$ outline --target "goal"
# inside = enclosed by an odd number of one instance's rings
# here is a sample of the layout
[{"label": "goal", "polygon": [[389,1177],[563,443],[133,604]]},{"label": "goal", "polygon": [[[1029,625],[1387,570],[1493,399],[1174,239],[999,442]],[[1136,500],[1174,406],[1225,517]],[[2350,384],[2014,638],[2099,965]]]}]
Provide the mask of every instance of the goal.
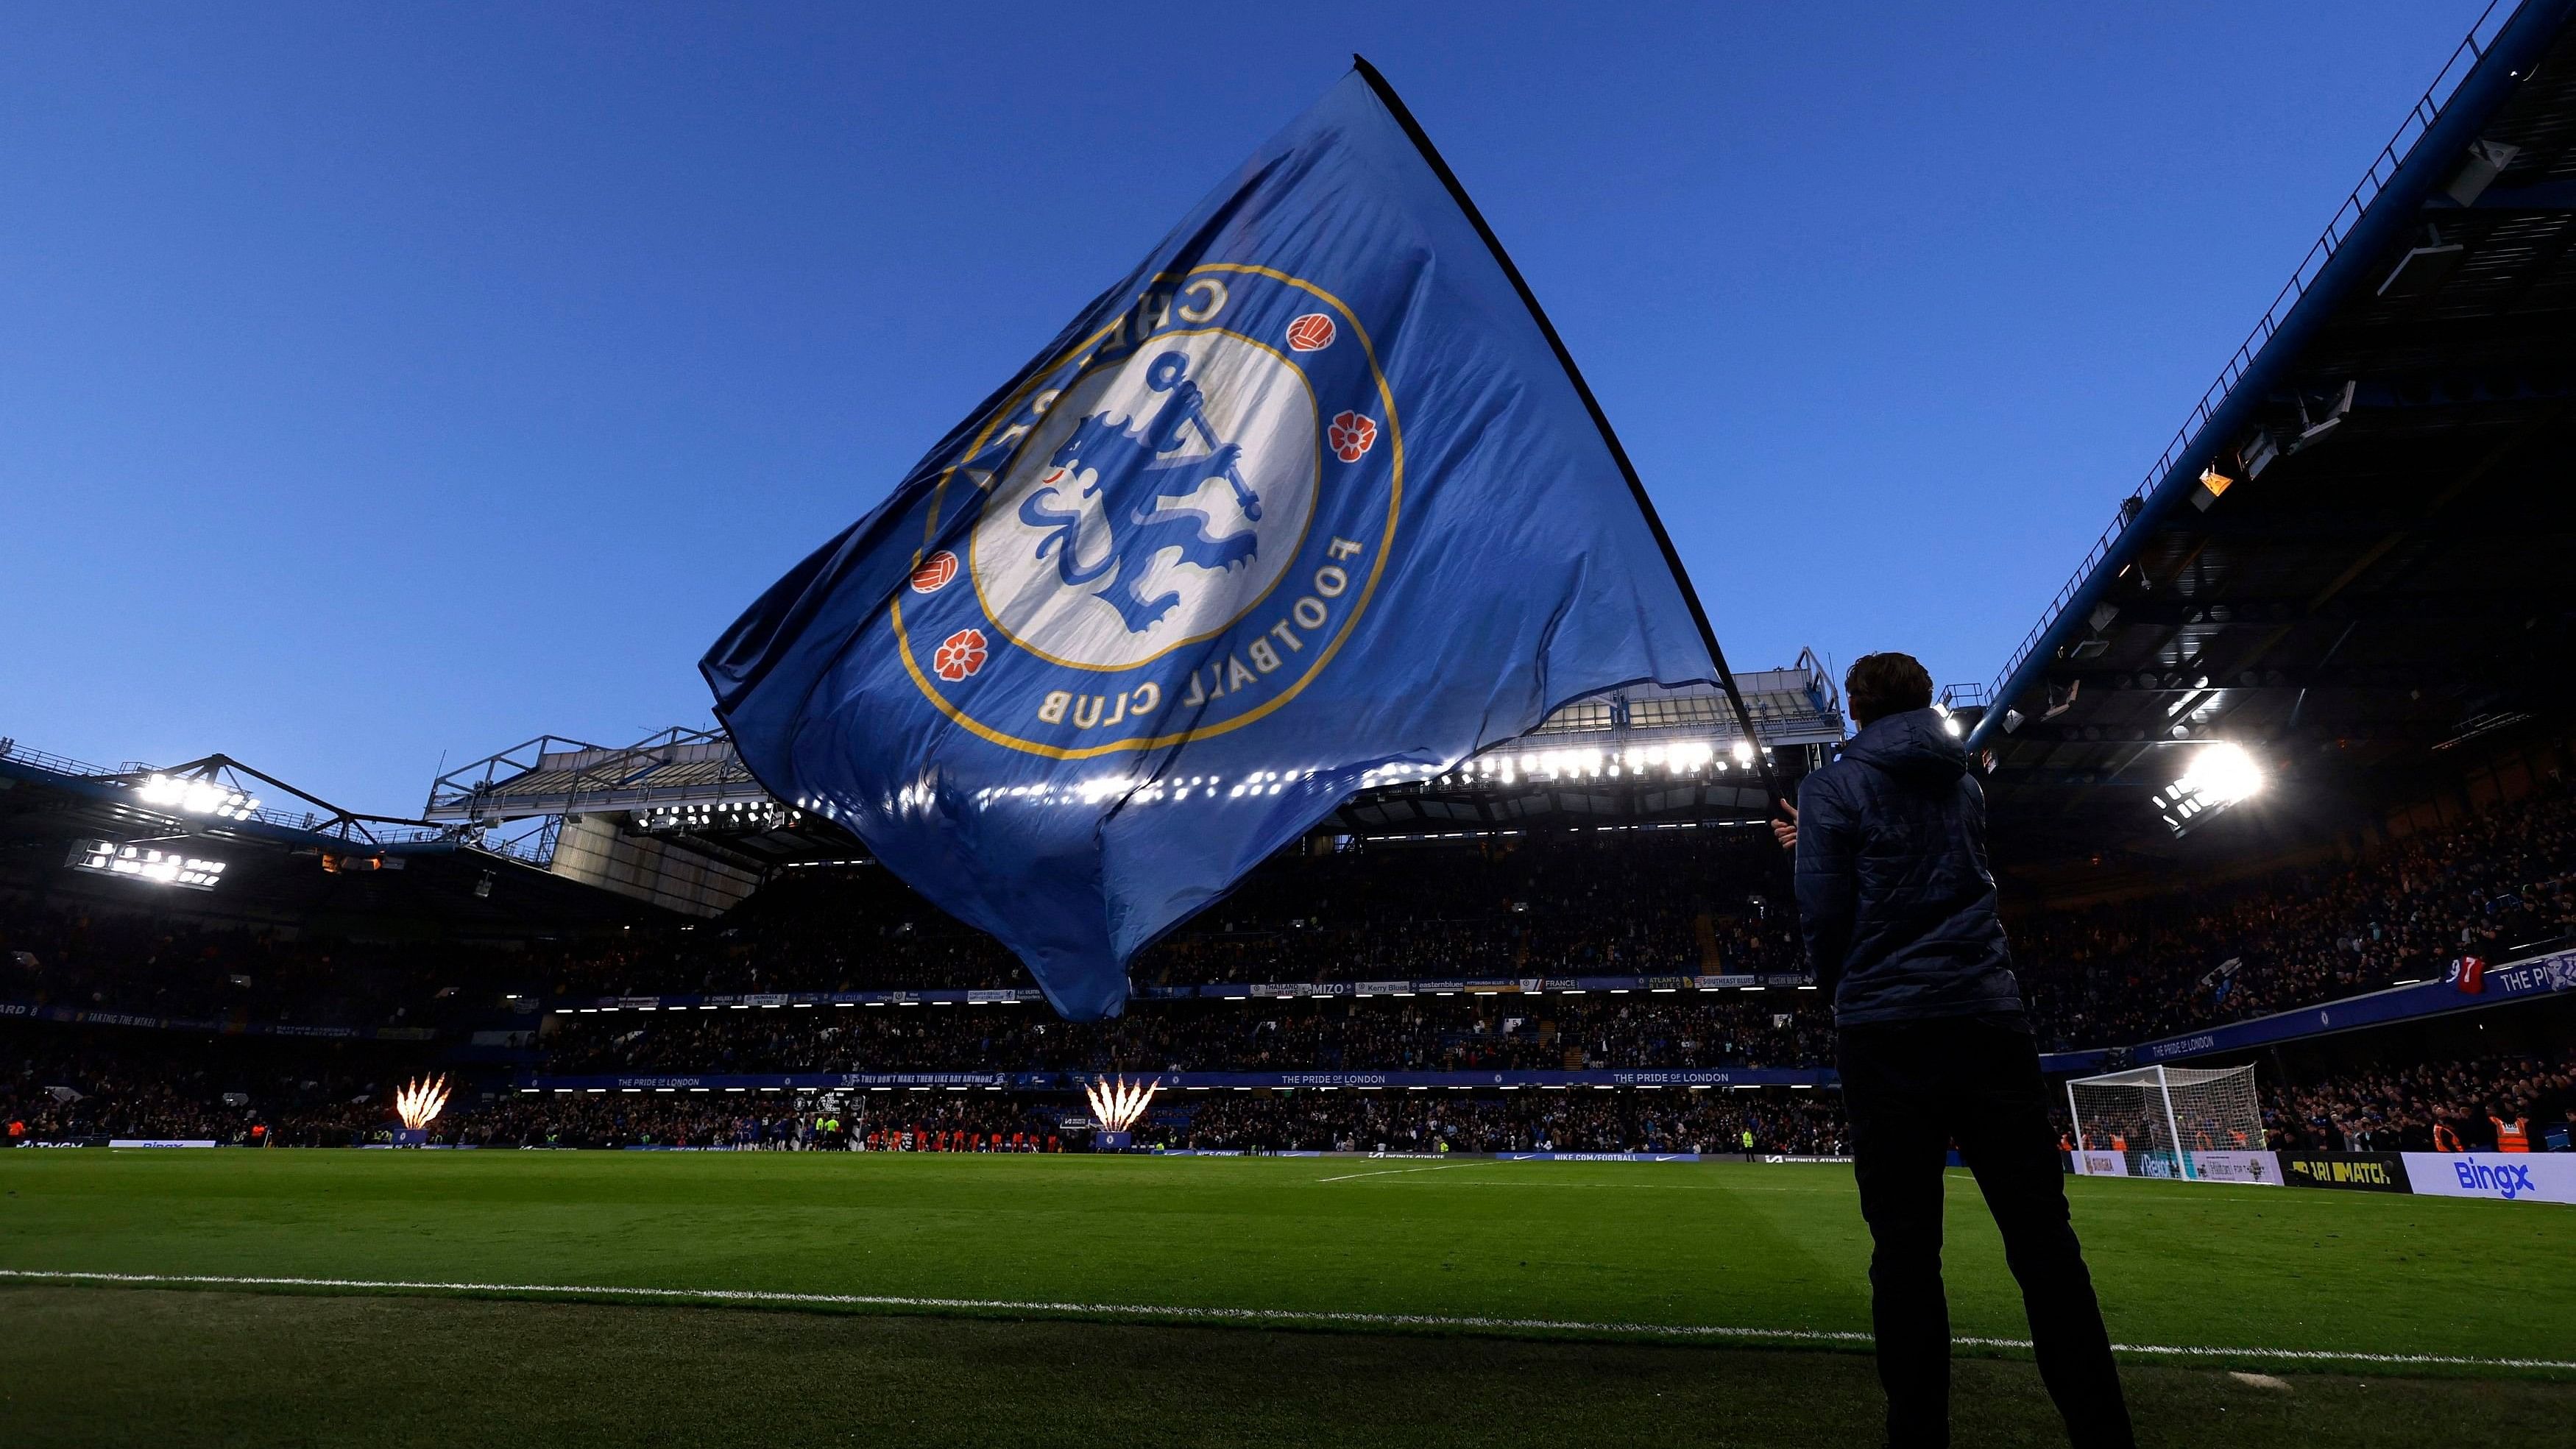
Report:
[{"label": "goal", "polygon": [[2266,1147],[2252,1065],[2216,1070],[2156,1066],[2070,1080],[2066,1087],[2080,1170],[2150,1177],[2235,1180],[2224,1154],[2260,1151]]}]

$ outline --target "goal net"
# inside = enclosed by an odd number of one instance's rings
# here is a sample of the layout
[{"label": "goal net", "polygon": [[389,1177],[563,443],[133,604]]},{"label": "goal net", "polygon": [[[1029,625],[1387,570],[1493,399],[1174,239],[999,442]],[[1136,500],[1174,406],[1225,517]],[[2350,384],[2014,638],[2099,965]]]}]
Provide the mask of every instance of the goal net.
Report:
[{"label": "goal net", "polygon": [[2154,1066],[2068,1081],[2067,1089],[2080,1171],[2146,1177],[2236,1180],[2225,1154],[2263,1150],[2265,1143],[2252,1065],[2215,1070]]}]

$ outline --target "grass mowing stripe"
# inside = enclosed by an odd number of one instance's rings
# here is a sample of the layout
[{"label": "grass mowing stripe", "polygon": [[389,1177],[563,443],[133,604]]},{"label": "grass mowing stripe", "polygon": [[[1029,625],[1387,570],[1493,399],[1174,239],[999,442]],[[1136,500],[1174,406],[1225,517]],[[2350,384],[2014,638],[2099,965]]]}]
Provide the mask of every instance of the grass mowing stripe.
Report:
[{"label": "grass mowing stripe", "polygon": [[[286,1287],[829,1306],[952,1310],[1214,1322],[1341,1325],[1368,1328],[1441,1328],[1480,1331],[1510,1330],[1806,1343],[1870,1342],[1870,1334],[1848,1331],[1573,1321],[1548,1319],[1370,1313],[1345,1311],[1074,1303],[1018,1300],[789,1292],[785,1291],[419,1281],[0,1269],[0,1279],[40,1281],[241,1287]],[[2340,1362],[2576,1371],[2576,1361],[2252,1347],[2114,1344],[2115,1351],[2134,1355],[2195,1358],[2255,1358],[2324,1363]],[[2029,1340],[1955,1335],[1955,1344],[2029,1350]]]}]

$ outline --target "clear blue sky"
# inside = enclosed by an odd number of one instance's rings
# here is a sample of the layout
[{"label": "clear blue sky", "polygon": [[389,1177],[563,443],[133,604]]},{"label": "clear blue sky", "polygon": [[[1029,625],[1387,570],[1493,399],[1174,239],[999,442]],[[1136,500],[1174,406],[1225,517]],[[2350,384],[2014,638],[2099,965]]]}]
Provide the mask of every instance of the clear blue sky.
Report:
[{"label": "clear blue sky", "polygon": [[1145,6],[38,6],[14,11],[0,65],[0,734],[93,761],[175,760],[221,749],[363,810],[414,812],[435,769],[549,730],[610,743],[709,715],[694,659],[763,585],[850,519],[1250,149],[1367,52],[1410,100],[1549,307],[1656,495],[1738,668],[1903,646],[1945,680],[1988,678],[2128,492],[2478,11],[2483,0],[2109,6]]}]

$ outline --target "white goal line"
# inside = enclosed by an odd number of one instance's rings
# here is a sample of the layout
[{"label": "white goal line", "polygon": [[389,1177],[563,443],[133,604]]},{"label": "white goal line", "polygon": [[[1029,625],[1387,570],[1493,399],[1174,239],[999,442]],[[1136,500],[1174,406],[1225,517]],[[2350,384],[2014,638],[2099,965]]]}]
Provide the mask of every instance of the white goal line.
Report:
[{"label": "white goal line", "polygon": [[[0,1280],[234,1287],[271,1287],[730,1303],[896,1308],[1206,1322],[1312,1324],[1489,1331],[1544,1331],[1644,1337],[1867,1344],[1872,1335],[1857,1331],[1573,1321],[1532,1318],[1369,1313],[1350,1311],[1210,1307],[719,1289],[489,1283],[270,1276],[175,1274],[0,1269]],[[2576,1361],[2330,1350],[2114,1343],[2117,1353],[2146,1356],[2563,1370],[2576,1371]],[[1953,1344],[2028,1350],[2030,1340],[1954,1335]]]}]

